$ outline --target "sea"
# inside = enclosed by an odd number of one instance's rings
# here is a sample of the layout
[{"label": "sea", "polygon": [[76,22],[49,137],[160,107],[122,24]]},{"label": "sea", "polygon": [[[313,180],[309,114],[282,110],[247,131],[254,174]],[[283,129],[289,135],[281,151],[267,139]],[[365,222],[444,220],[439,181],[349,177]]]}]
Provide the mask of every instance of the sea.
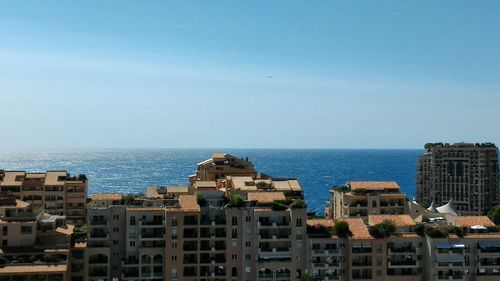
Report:
[{"label": "sea", "polygon": [[213,152],[225,152],[241,158],[248,158],[259,171],[275,177],[286,177],[297,178],[301,184],[309,210],[322,216],[329,194],[329,190],[334,186],[342,185],[349,181],[396,181],[410,199],[415,195],[417,158],[425,151],[417,149],[378,149],[374,150],[358,149],[77,149],[58,150],[0,151],[0,169],[9,170],[24,170],[33,172],[51,170],[67,170],[73,174],[86,174],[89,181],[89,195],[98,192],[142,193],[148,185],[187,185],[188,176],[196,172],[197,163],[210,158]]}]

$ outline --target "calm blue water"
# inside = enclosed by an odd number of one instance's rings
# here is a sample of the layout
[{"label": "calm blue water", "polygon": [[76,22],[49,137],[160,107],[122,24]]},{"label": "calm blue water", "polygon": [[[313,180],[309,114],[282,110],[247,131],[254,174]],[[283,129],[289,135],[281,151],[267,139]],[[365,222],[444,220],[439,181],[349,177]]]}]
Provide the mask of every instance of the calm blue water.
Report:
[{"label": "calm blue water", "polygon": [[[134,193],[143,192],[146,186],[152,184],[163,185],[186,184],[188,175],[195,173],[197,163],[209,158],[214,150],[204,149],[139,149],[129,150],[64,150],[9,152],[0,152],[0,169],[38,171],[65,169],[75,174],[84,173],[89,177],[89,193],[100,192],[113,192]],[[294,177],[298,178],[304,190],[309,209],[322,214],[331,187],[353,180],[395,180],[410,197],[415,195],[416,159],[424,150],[322,150],[226,149],[224,151],[239,157],[249,157],[258,170],[276,177]]]}]

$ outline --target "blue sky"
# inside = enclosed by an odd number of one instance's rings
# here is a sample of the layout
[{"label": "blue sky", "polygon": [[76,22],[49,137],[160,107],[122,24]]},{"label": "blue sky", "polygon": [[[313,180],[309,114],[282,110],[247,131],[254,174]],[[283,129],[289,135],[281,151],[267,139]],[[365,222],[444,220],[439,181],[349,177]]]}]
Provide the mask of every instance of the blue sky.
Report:
[{"label": "blue sky", "polygon": [[315,1],[311,2],[279,1],[83,1],[2,1],[0,7],[0,118],[2,125],[0,148],[206,147],[206,148],[420,148],[427,142],[484,141],[500,142],[500,1]]}]

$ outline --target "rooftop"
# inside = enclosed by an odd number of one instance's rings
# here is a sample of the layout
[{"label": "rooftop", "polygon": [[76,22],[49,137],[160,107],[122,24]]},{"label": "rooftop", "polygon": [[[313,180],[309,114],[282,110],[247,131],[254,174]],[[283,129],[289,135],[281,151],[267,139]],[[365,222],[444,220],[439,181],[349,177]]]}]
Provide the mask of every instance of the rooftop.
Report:
[{"label": "rooftop", "polygon": [[92,196],[92,201],[115,201],[122,200],[123,198],[123,194],[119,193],[94,193]]},{"label": "rooftop", "polygon": [[396,182],[392,181],[354,181],[352,182],[348,182],[348,184],[353,191],[360,190],[384,190],[388,189],[395,190],[399,190],[400,188],[398,184]]},{"label": "rooftop", "polygon": [[495,224],[486,216],[457,216],[455,222],[456,226],[463,227],[469,227],[478,225],[481,226],[488,227],[495,226]]},{"label": "rooftop", "polygon": [[369,232],[368,228],[364,222],[361,218],[343,218],[345,219],[340,219],[337,221],[343,221],[348,223],[349,225],[349,230],[351,231],[352,235],[351,239],[373,239],[373,238],[369,233]]},{"label": "rooftop", "polygon": [[369,215],[368,217],[368,221],[370,225],[373,225],[381,223],[387,220],[391,221],[398,227],[411,226],[415,226],[416,224],[413,220],[409,215]]},{"label": "rooftop", "polygon": [[283,192],[249,192],[246,198],[250,201],[257,201],[257,202],[266,204],[271,203],[275,201],[283,201],[287,200]]}]

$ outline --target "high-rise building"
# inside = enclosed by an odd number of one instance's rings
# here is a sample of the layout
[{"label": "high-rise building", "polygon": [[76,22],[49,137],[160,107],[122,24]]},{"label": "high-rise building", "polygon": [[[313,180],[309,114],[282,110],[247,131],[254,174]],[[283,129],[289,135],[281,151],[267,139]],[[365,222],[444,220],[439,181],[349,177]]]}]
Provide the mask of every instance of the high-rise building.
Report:
[{"label": "high-rise building", "polygon": [[418,159],[417,172],[417,200],[420,204],[431,205],[433,201],[435,205],[443,205],[452,199],[458,211],[465,215],[481,215],[487,212],[498,200],[499,188],[498,151],[497,147],[491,143],[476,144],[468,143],[445,144],[438,143],[425,145],[426,153]]}]

